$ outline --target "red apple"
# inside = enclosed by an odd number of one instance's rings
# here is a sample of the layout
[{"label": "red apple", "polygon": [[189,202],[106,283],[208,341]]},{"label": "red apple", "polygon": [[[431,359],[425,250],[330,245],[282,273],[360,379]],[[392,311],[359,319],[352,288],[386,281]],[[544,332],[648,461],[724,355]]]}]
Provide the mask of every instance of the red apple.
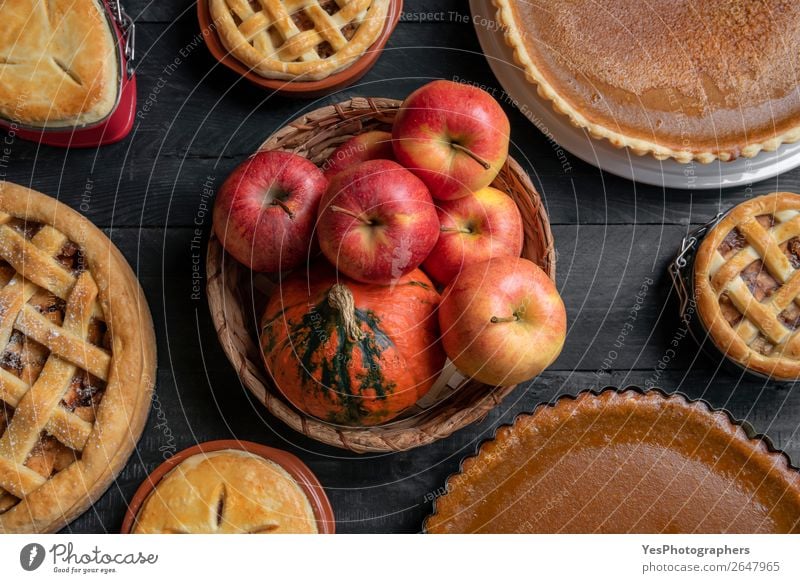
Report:
[{"label": "red apple", "polygon": [[492,187],[485,187],[465,197],[450,201],[441,201],[437,208],[440,224],[440,235],[437,243],[423,265],[426,272],[439,284],[448,285],[464,267],[495,257],[508,256],[519,257],[523,244],[523,226],[520,211],[510,196]]},{"label": "red apple", "polygon": [[375,130],[354,136],[337,148],[321,167],[329,180],[338,173],[361,162],[376,159],[383,159],[394,160],[391,133]]},{"label": "red apple", "polygon": [[428,190],[419,178],[395,162],[386,160],[370,160],[345,170],[334,177],[320,204],[317,230],[322,252],[341,272],[361,282],[386,284],[396,280],[418,267],[427,256],[435,244],[439,235],[439,224],[434,205]]},{"label": "red apple", "polygon": [[214,229],[225,250],[237,260],[255,271],[276,272],[290,269],[305,263],[311,246],[314,223],[319,203],[328,183],[321,170],[309,160],[298,155],[279,151],[259,152],[233,170],[218,192],[213,213]]},{"label": "red apple", "polygon": [[566,333],[566,314],[563,302],[552,280],[534,263],[522,258],[500,257],[466,267],[446,289],[439,310],[439,319],[445,351],[457,368],[467,375],[486,384],[504,386],[520,383],[538,375],[556,359],[564,344]]},{"label": "red apple", "polygon": [[435,199],[448,200],[460,198],[491,184],[505,162],[508,154],[510,129],[509,120],[496,100],[483,90],[469,85],[442,80],[438,80],[419,88],[403,102],[393,125],[394,152],[397,160],[421,178]]}]

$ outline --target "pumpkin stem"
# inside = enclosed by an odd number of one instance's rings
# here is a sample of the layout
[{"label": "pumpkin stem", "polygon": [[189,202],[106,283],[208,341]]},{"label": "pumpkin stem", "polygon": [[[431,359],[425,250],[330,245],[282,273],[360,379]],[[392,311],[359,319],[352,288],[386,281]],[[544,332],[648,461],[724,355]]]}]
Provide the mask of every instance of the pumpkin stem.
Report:
[{"label": "pumpkin stem", "polygon": [[461,151],[465,153],[478,163],[483,166],[484,169],[488,170],[491,168],[491,164],[470,149],[456,142],[452,142],[451,145],[454,149]]},{"label": "pumpkin stem", "polygon": [[351,291],[345,285],[337,283],[332,286],[328,294],[328,301],[329,305],[340,312],[348,339],[352,342],[356,342],[364,339],[364,333],[359,327],[356,319],[354,298]]},{"label": "pumpkin stem", "polygon": [[368,218],[364,217],[362,213],[357,213],[348,209],[336,205],[332,205],[329,207],[332,212],[342,213],[352,217],[362,222],[367,225],[372,225],[372,221]]},{"label": "pumpkin stem", "polygon": [[516,313],[511,316],[505,317],[492,316],[490,320],[493,323],[506,323],[518,321],[520,318]]}]

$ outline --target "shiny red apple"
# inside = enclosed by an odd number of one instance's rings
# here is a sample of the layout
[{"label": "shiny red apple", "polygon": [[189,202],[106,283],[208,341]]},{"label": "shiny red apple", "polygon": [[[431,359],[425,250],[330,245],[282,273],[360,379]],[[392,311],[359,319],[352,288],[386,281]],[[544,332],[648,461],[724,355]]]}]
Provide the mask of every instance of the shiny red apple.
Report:
[{"label": "shiny red apple", "polygon": [[213,214],[214,230],[226,251],[243,264],[258,272],[277,272],[293,268],[306,262],[312,240],[313,229],[319,202],[326,189],[328,182],[319,168],[307,159],[295,154],[279,151],[259,152],[235,168],[220,188],[215,202]]},{"label": "shiny red apple", "polygon": [[466,267],[445,290],[439,309],[439,320],[445,352],[461,372],[481,382],[497,386],[508,386],[528,380],[540,373],[554,361],[560,353],[566,337],[566,314],[564,304],[553,282],[542,269],[532,262],[522,258],[500,257]]},{"label": "shiny red apple", "polygon": [[349,168],[334,177],[320,203],[317,230],[321,251],[341,272],[361,282],[386,284],[396,280],[418,267],[431,251],[439,236],[439,224],[434,204],[428,190],[419,178],[395,162],[386,160],[370,160]]},{"label": "shiny red apple", "polygon": [[446,285],[452,281],[464,267],[495,257],[508,256],[519,257],[523,244],[523,228],[521,214],[515,202],[505,193],[492,187],[485,187],[465,197],[450,201],[439,201],[437,211],[440,222],[440,235],[436,245],[423,264],[424,270],[439,284]]},{"label": "shiny red apple", "polygon": [[495,99],[485,91],[470,85],[443,80],[438,80],[417,89],[402,104],[393,125],[394,151],[397,160],[421,178],[428,187],[433,197],[440,200],[450,200],[460,198],[491,184],[506,161],[509,146],[510,126],[507,116]]},{"label": "shiny red apple", "polygon": [[356,135],[349,139],[334,151],[322,166],[325,175],[329,180],[338,173],[361,162],[376,159],[394,160],[394,156],[392,144],[392,135],[388,132],[376,130]]}]

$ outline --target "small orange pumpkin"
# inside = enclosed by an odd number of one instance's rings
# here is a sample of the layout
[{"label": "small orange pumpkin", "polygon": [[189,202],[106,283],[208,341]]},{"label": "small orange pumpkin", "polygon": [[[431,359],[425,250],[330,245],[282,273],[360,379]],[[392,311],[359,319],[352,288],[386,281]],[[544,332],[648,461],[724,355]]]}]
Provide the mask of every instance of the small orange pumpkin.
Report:
[{"label": "small orange pumpkin", "polygon": [[271,298],[262,316],[260,342],[266,368],[280,391],[296,407],[308,414],[332,423],[354,426],[371,426],[391,420],[410,407],[429,391],[441,372],[445,358],[440,342],[436,310],[441,297],[427,276],[419,268],[389,285],[367,284],[343,278],[325,266],[318,266],[307,273],[296,274],[283,281]]}]

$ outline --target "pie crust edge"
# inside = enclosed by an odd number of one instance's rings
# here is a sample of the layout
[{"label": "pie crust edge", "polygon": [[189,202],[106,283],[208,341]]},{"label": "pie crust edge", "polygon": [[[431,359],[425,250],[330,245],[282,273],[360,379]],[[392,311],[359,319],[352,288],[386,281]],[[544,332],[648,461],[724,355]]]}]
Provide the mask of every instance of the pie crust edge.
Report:
[{"label": "pie crust edge", "polygon": [[0,533],[46,533],[58,531],[84,512],[102,496],[127,462],[145,427],[156,377],[156,341],[151,315],[142,289],[131,268],[121,253],[105,234],[87,219],[67,206],[44,194],[10,182],[0,182],[0,209],[9,214],[54,227],[83,249],[89,268],[98,285],[98,300],[108,320],[107,324],[112,333],[112,363],[105,394],[98,407],[94,427],[83,449],[81,459],[59,472],[15,506],[0,516]]},{"label": "pie crust edge", "polygon": [[[556,112],[567,117],[573,126],[586,129],[595,139],[607,139],[615,148],[627,148],[637,156],[651,155],[659,161],[673,159],[679,163],[686,164],[695,161],[706,165],[717,160],[724,162],[735,160],[738,152],[729,148],[714,152],[706,150],[680,150],[639,138],[634,138],[612,130],[605,126],[588,120],[579,110],[562,97],[548,81],[531,58],[514,19],[511,4],[512,0],[491,0],[497,11],[497,20],[503,32],[505,42],[512,49],[515,60],[524,70],[527,81],[536,86],[539,96],[549,101]],[[749,144],[739,150],[738,155],[745,158],[753,158],[762,151],[775,151],[782,145],[800,141],[800,125],[781,134],[755,143]]]}]

